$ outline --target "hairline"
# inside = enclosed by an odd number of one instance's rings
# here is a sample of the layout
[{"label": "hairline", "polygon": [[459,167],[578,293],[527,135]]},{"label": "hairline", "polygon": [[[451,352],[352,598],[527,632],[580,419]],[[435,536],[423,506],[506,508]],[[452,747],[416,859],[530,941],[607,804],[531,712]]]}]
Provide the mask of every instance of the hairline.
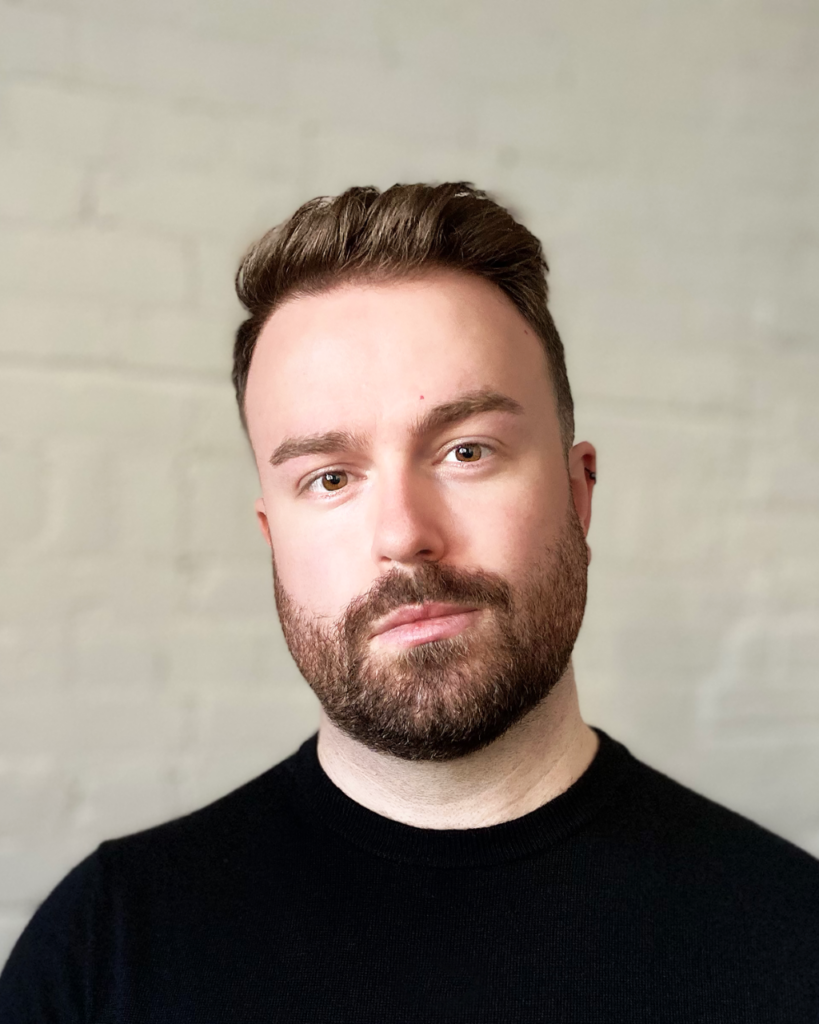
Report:
[{"label": "hairline", "polygon": [[575,439],[566,435],[552,361],[547,342],[538,328],[506,291],[489,276],[478,271],[439,260],[431,259],[408,265],[395,264],[382,266],[349,267],[317,274],[285,291],[269,308],[255,333],[251,352],[246,365],[241,395],[240,418],[245,434],[249,437],[246,414],[246,397],[249,374],[261,334],[274,315],[285,306],[302,298],[317,297],[350,288],[397,284],[406,281],[415,281],[446,274],[479,279],[492,286],[534,333],[545,361],[549,386],[559,423],[562,445],[566,457]]}]

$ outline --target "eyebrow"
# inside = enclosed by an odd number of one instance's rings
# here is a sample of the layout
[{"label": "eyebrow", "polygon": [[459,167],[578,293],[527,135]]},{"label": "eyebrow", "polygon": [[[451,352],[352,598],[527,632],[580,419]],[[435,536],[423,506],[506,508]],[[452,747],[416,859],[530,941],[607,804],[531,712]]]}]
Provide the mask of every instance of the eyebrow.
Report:
[{"label": "eyebrow", "polygon": [[[521,404],[509,396],[488,388],[466,392],[450,401],[434,406],[416,420],[411,429],[411,437],[416,440],[423,436],[478,414],[499,411],[522,415],[524,410]],[[285,438],[276,448],[269,460],[272,466],[277,467],[290,460],[307,455],[330,454],[344,450],[365,449],[370,438],[369,434],[343,430],[333,430],[325,432]]]}]

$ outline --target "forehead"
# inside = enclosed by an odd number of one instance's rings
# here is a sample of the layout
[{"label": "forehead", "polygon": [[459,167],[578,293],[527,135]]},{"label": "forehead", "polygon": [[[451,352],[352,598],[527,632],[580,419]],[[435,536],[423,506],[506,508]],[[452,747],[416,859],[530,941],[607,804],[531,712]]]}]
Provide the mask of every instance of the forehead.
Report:
[{"label": "forehead", "polygon": [[335,428],[380,421],[385,427],[417,416],[420,404],[446,401],[457,393],[489,387],[511,395],[525,407],[544,403],[544,385],[551,394],[545,354],[533,329],[501,289],[479,277],[458,272],[440,271],[420,277],[383,283],[349,283],[324,293],[290,299],[273,313],[259,335],[250,368],[245,401],[251,440],[267,442],[281,432]]}]

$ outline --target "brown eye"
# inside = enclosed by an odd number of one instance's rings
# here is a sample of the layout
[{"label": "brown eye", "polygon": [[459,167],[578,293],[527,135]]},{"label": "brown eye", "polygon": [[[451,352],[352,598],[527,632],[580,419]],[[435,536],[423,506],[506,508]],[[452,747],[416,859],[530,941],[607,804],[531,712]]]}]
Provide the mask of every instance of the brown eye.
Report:
[{"label": "brown eye", "polygon": [[343,471],[332,471],[323,474],[320,479],[325,490],[332,492],[341,489],[347,481],[347,474]]},{"label": "brown eye", "polygon": [[455,450],[456,458],[460,461],[468,462],[479,461],[482,450],[480,445],[473,445],[460,445]]}]

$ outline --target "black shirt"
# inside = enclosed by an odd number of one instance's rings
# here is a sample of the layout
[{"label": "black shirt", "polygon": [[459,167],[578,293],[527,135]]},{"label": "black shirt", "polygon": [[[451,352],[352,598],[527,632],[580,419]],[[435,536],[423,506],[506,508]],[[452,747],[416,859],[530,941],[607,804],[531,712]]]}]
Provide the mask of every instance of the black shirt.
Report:
[{"label": "black shirt", "polygon": [[272,1024],[418,1024],[439,1021],[481,1024],[660,1022],[753,1024],[819,1022],[819,862],[780,838],[694,793],[634,759],[625,748],[602,733],[599,752],[585,774],[563,795],[521,818],[491,827],[463,830],[424,830],[388,820],[347,798],[321,770],[314,736],[286,761],[202,810],[136,835],[104,843],[66,877],[36,913],[11,955],[0,982],[1,1024]]}]

